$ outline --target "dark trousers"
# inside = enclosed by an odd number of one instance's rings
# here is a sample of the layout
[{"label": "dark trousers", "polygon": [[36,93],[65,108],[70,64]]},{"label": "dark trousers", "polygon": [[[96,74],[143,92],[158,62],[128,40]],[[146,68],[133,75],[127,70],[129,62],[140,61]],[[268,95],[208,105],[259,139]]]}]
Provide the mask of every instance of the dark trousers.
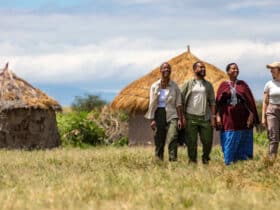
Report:
[{"label": "dark trousers", "polygon": [[210,160],[210,154],[212,146],[213,138],[213,129],[211,125],[210,120],[205,120],[205,116],[199,116],[187,114],[186,117],[186,139],[187,143],[189,160],[192,162],[197,162],[197,149],[198,133],[203,147],[202,162],[206,162]]},{"label": "dark trousers", "polygon": [[155,156],[162,160],[164,159],[164,149],[166,141],[168,145],[169,160],[172,161],[176,161],[177,159],[177,147],[178,131],[177,126],[178,128],[178,119],[173,119],[169,122],[167,124],[166,119],[166,112],[164,108],[158,108],[155,113],[156,128],[154,137],[155,145]]}]

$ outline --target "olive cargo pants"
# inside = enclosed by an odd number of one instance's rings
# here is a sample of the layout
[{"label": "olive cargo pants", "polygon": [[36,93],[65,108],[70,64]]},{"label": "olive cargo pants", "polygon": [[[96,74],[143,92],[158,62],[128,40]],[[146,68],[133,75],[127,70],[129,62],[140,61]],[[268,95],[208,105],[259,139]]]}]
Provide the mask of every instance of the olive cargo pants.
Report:
[{"label": "olive cargo pants", "polygon": [[197,162],[197,148],[198,134],[199,134],[203,149],[202,159],[203,163],[207,163],[210,159],[210,153],[212,148],[213,136],[213,128],[212,128],[210,120],[206,120],[204,116],[200,116],[188,114],[186,114],[186,134],[185,132],[188,151],[189,161],[192,162]]}]

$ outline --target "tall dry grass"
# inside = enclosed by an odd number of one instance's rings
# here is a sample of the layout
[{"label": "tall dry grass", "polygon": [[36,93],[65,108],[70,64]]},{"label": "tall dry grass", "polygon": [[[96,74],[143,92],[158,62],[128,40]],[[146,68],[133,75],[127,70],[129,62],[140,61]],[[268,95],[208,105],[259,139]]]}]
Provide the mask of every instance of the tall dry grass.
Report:
[{"label": "tall dry grass", "polygon": [[180,148],[178,162],[170,163],[166,161],[162,163],[154,160],[152,147],[144,148],[128,148],[98,147],[89,149],[67,148],[61,148],[53,150],[39,151],[32,151],[0,150],[0,209],[99,209],[103,210],[112,209],[187,209],[280,209],[280,180],[279,176],[280,166],[279,159],[273,166],[266,158],[266,149],[262,147],[256,148],[254,160],[237,163],[228,167],[224,166],[221,152],[219,147],[215,147],[212,153],[212,160],[207,167],[200,163],[196,165],[188,165],[186,154],[186,149]]}]

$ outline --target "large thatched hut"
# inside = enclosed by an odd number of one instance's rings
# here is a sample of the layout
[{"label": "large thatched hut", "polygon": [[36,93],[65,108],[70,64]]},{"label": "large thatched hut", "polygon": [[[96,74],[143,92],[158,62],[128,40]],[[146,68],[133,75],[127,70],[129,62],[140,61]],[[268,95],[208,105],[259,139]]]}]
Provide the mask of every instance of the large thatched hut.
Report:
[{"label": "large thatched hut", "polygon": [[58,146],[61,142],[57,127],[56,120],[55,111],[62,109],[58,102],[51,98],[41,91],[22,79],[18,77],[8,69],[8,65],[0,73],[0,148],[24,148],[28,149],[37,148],[50,148]]},{"label": "large thatched hut", "polygon": [[[148,109],[149,95],[150,85],[161,77],[159,67],[158,67],[146,75],[133,82],[123,89],[115,98],[111,104],[111,107],[115,110],[124,110],[129,113],[129,145],[145,144],[149,144],[153,143],[153,134],[151,129],[149,125],[149,121],[144,118],[144,115]],[[183,85],[184,81],[192,77],[193,75],[192,65],[197,61],[202,59],[199,59],[191,53],[188,48],[188,51],[168,61],[172,67],[171,79],[175,81],[179,86]],[[206,72],[206,79],[210,81],[213,85],[216,92],[219,84],[227,78],[226,74],[213,65],[203,61],[205,64],[207,69]],[[217,132],[214,136],[214,141],[217,142],[218,141]]]}]

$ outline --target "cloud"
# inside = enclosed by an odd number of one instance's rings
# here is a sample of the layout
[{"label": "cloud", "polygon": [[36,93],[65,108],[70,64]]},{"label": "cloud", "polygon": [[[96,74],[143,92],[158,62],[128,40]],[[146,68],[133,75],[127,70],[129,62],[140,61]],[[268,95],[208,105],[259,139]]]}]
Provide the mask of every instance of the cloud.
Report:
[{"label": "cloud", "polygon": [[[253,6],[251,1],[240,1],[233,3],[225,3],[225,1],[214,1],[210,3],[202,3],[206,1],[165,1],[160,4],[148,0],[122,1],[114,0],[114,4],[109,9],[109,3],[105,3],[107,7],[100,9],[101,1],[97,2],[96,11],[90,7],[87,11],[81,6],[70,11],[52,9],[48,12],[19,10],[11,13],[7,10],[1,13],[0,24],[1,29],[0,38],[0,64],[4,65],[6,61],[10,62],[11,68],[20,76],[33,83],[58,85],[71,84],[78,86],[85,85],[87,90],[118,90],[137,78],[141,77],[165,61],[181,53],[186,50],[186,45],[190,44],[193,52],[199,57],[223,69],[227,63],[234,61],[239,64],[241,71],[241,77],[249,81],[264,81],[271,76],[264,69],[264,65],[275,60],[279,60],[280,49],[279,38],[280,31],[278,21],[279,15],[273,13],[267,16],[257,16],[253,14],[245,18],[234,14],[238,10]],[[266,1],[265,5],[258,0],[254,7],[264,7],[272,9],[275,5],[273,1]],[[115,8],[115,4],[127,6]],[[234,11],[228,15],[228,11]]]},{"label": "cloud", "polygon": [[267,1],[259,0],[245,0],[240,1],[237,1],[231,2],[227,4],[227,8],[235,10],[245,8],[264,8],[275,7],[280,6],[280,2],[279,1],[271,0],[265,0]]},{"label": "cloud", "polygon": [[[33,82],[40,83],[62,83],[85,82],[112,79],[119,77],[126,79],[132,78],[140,76],[159,63],[163,57],[168,57],[174,50],[143,49],[141,46],[146,45],[145,41],[137,41],[130,45],[126,43],[132,42],[132,40],[119,39],[97,45],[73,46],[67,50],[58,51],[54,53],[48,53],[36,55],[3,56],[2,56],[1,60],[3,64],[8,60],[12,69],[21,76]],[[5,47],[6,49],[11,48],[4,43],[2,49]],[[17,49],[12,50],[17,51]]]},{"label": "cloud", "polygon": [[[33,82],[40,83],[52,83],[56,84],[86,82],[111,81],[115,80],[116,78],[130,81],[144,75],[164,61],[176,56],[184,51],[184,48],[175,49],[167,47],[163,49],[159,48],[147,47],[150,41],[140,40],[132,40],[123,38],[97,45],[78,46],[53,53],[48,53],[40,55],[22,56],[9,56],[0,58],[4,66],[5,61],[9,61],[12,69],[19,75]],[[216,41],[206,41],[202,42],[197,40],[191,49],[193,53],[202,59],[215,65],[222,69],[230,62],[237,62],[241,68],[241,75],[247,78],[251,76],[255,77],[262,76],[266,73],[263,69],[266,64],[276,60],[280,60],[279,56],[280,52],[280,42],[265,43],[246,40]],[[164,45],[164,41],[159,41],[158,45]]]}]

